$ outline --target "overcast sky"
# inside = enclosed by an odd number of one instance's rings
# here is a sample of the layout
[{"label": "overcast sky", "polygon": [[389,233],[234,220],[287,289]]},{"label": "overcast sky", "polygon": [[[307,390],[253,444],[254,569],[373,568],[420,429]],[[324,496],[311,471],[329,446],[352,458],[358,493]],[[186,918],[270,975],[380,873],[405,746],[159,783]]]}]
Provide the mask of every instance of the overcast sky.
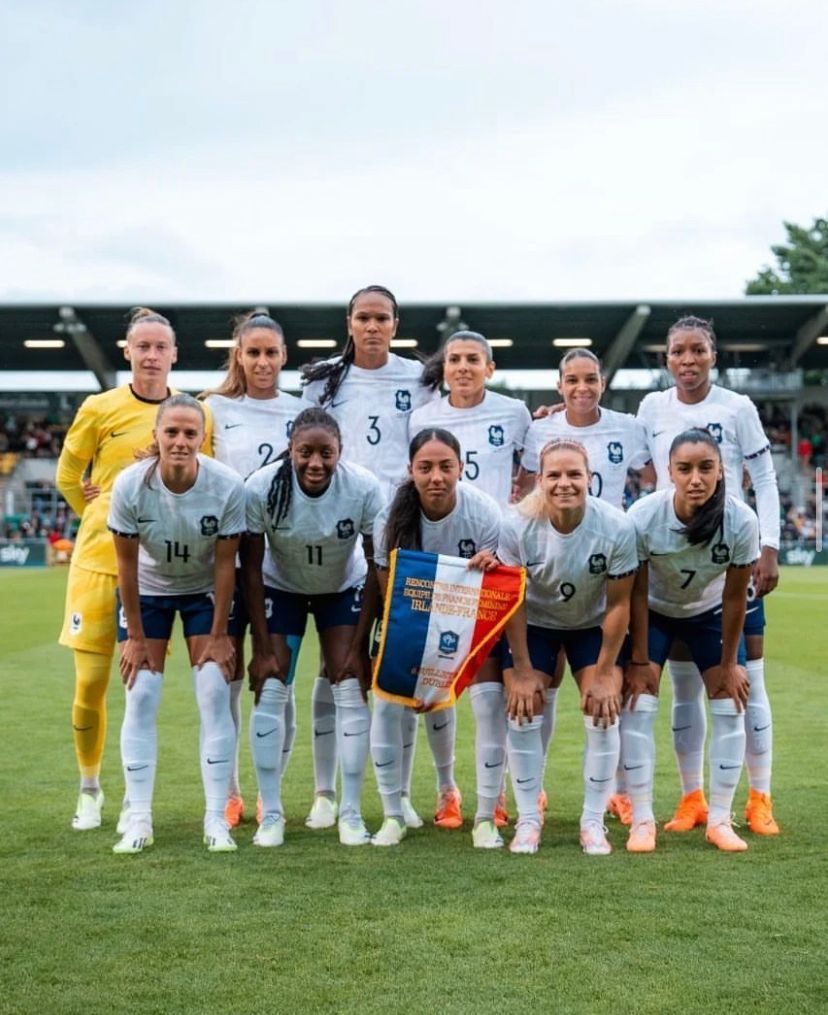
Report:
[{"label": "overcast sky", "polygon": [[0,0],[0,131],[0,300],[341,302],[368,281],[388,284],[405,301],[623,299],[736,297],[783,236],[783,219],[805,223],[828,212],[828,147],[825,54],[828,8],[824,0],[592,0],[490,3],[467,0],[284,2]]}]

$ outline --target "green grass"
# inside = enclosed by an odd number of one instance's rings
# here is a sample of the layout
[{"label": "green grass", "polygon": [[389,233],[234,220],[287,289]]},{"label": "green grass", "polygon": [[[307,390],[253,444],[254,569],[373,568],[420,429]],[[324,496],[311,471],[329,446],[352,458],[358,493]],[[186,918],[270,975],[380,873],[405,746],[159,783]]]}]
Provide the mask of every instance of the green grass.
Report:
[{"label": "green grass", "polygon": [[[121,782],[117,745],[123,698],[117,680],[110,687],[110,725],[103,777],[109,803],[101,831],[75,834],[69,826],[77,788],[69,712],[72,693],[71,654],[57,645],[65,571],[0,572],[3,608],[0,644],[3,714],[0,964],[0,1012],[120,1012],[443,1011],[670,1012],[743,1010],[761,1012],[826,1010],[826,852],[828,829],[824,796],[828,571],[786,569],[780,589],[769,601],[768,682],[774,706],[776,741],[774,796],[783,834],[776,840],[751,839],[746,855],[723,855],[705,845],[700,830],[685,836],[661,835],[654,856],[628,856],[617,824],[609,829],[616,851],[608,858],[584,858],[577,845],[582,727],[573,688],[565,684],[547,778],[552,810],[540,854],[532,858],[472,851],[469,833],[423,828],[394,850],[340,848],[334,831],[310,833],[302,823],[312,795],[307,701],[317,652],[311,638],[304,647],[299,683],[299,737],[284,789],[288,821],[286,846],[269,852],[251,847],[252,824],[241,827],[237,854],[209,856],[200,844],[202,801],[197,759],[197,714],[181,644],[169,665],[162,702],[154,848],[138,858],[111,854]],[[678,795],[669,738],[669,681],[665,681],[659,724],[657,815],[666,819]],[[461,701],[457,769],[471,812],[475,795],[469,703]],[[413,799],[425,815],[434,801],[428,745],[421,734]],[[380,825],[380,804],[369,771],[364,796],[364,814],[371,829]],[[243,749],[243,781],[249,805],[256,801],[252,770]]]}]

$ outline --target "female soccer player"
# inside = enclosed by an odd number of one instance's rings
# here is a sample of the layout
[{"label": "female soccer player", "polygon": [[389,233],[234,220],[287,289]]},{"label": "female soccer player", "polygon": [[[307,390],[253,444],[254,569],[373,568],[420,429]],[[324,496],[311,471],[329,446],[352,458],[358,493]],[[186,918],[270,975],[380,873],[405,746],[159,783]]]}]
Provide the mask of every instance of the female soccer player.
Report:
[{"label": "female soccer player", "polygon": [[[249,673],[256,700],[251,725],[251,745],[263,808],[263,819],[253,843],[272,848],[283,843],[285,825],[281,801],[282,750],[291,656],[286,640],[290,635],[301,641],[309,612],[314,616],[336,708],[336,736],[342,772],[342,800],[339,818],[339,839],[346,846],[367,844],[371,839],[361,816],[361,792],[369,745],[370,715],[360,677],[367,687],[367,622],[358,628],[367,581],[365,616],[376,610],[376,581],[368,572],[374,521],[384,503],[378,479],[358,465],[340,460],[342,441],[337,421],[321,408],[307,408],[296,416],[287,453],[249,477],[246,486],[247,531],[242,552],[245,587],[255,645]],[[265,554],[265,537],[270,551]]]},{"label": "female soccer player", "polygon": [[[214,422],[213,450],[215,458],[232,468],[244,479],[257,469],[273,462],[287,447],[293,420],[302,407],[301,400],[286,392],[279,392],[279,374],[286,361],[287,351],[281,326],[265,312],[253,311],[238,318],[233,333],[234,344],[229,355],[226,377],[220,386],[201,395],[212,411]],[[242,597],[237,594],[230,625],[236,648],[236,672],[230,686],[232,711],[237,737],[236,753],[225,817],[231,827],[237,827],[245,813],[239,782],[238,749],[241,724],[240,696],[244,678],[244,636],[248,623]],[[283,750],[282,771],[287,767],[296,732],[293,680],[299,645],[297,641],[291,655],[293,666],[288,677],[289,695],[285,718],[286,727]]]},{"label": "female soccer player", "polygon": [[562,437],[541,448],[536,489],[506,516],[497,553],[503,563],[527,567],[526,608],[518,611],[506,626],[508,646],[504,661],[509,717],[509,759],[518,811],[516,834],[509,848],[516,853],[535,854],[540,843],[541,819],[538,802],[544,759],[541,735],[542,715],[535,715],[546,688],[554,680],[559,652],[563,648],[579,688],[586,732],[584,763],[584,798],[579,837],[585,854],[600,855],[612,852],[602,820],[620,756],[619,718],[623,674],[618,661],[629,620],[631,591],[638,564],[633,523],[618,509],[588,494],[592,478],[584,445]]},{"label": "female soccer player", "polygon": [[[409,444],[409,479],[400,486],[391,505],[385,508],[377,520],[375,537],[376,557],[381,593],[386,595],[386,571],[390,550],[400,547],[469,558],[469,566],[483,569],[497,565],[494,556],[500,528],[500,510],[494,501],[471,484],[460,482],[463,468],[460,444],[451,432],[431,427],[418,433]],[[473,839],[475,847],[495,848],[504,844],[494,824],[494,811],[500,791],[502,769],[505,759],[505,713],[499,660],[490,656],[476,676],[470,691],[477,727],[476,744],[478,800]],[[371,726],[371,752],[386,819],[372,842],[379,847],[399,844],[407,828],[402,808],[403,713],[411,710],[377,697]],[[435,721],[427,726],[438,778],[438,799],[435,824],[454,829],[462,826],[461,797],[454,778],[454,737],[446,751],[441,737],[436,744],[431,734],[433,726],[453,728],[453,708],[434,712]]]},{"label": "female soccer player", "polygon": [[[745,757],[750,790],[745,815],[754,834],[775,835],[779,830],[773,816],[771,795],[772,715],[765,685],[763,651],[765,621],[763,599],[778,583],[778,550],[780,534],[779,497],[769,444],[751,399],[711,383],[710,374],[716,360],[716,341],[711,323],[694,316],[679,319],[669,330],[667,340],[667,363],[676,383],[671,389],[650,393],[642,400],[638,415],[646,430],[660,490],[669,487],[668,453],[674,436],[690,427],[708,428],[721,449],[726,488],[732,496],[743,498],[743,469],[746,464],[756,496],[762,550],[753,569],[751,601],[748,605],[745,632],[750,697],[745,712],[747,743]],[[672,821],[665,826],[670,831],[685,831],[707,821],[707,805],[703,791],[703,764],[706,727],[703,684],[685,649],[669,662],[673,688],[672,726],[683,795]]]},{"label": "female soccer player", "polygon": [[[577,348],[568,351],[560,360],[558,390],[563,400],[563,408],[533,422],[528,432],[519,477],[519,485],[525,494],[535,486],[539,464],[538,452],[549,441],[560,438],[576,440],[587,449],[591,473],[590,494],[621,509],[628,470],[640,471],[650,458],[644,426],[633,416],[601,407],[600,401],[606,388],[600,361],[589,349]],[[562,660],[551,686],[547,690],[542,737],[545,758],[553,737],[558,689],[563,678]],[[631,808],[624,792],[623,771],[618,769],[616,791],[609,799],[609,808],[627,825],[631,819]]]},{"label": "female soccer player", "polygon": [[635,583],[631,621],[631,655],[625,686],[626,703],[622,723],[623,760],[634,816],[626,849],[632,852],[652,852],[656,845],[656,828],[652,808],[654,753],[653,731],[661,671],[674,639],[683,640],[702,676],[710,701],[713,728],[710,749],[710,800],[706,838],[723,852],[744,851],[748,846],[731,828],[731,808],[745,755],[745,728],[742,713],[750,695],[742,634],[751,569],[759,555],[759,528],[756,516],[742,500],[726,494],[723,461],[717,441],[706,429],[689,429],[672,439],[667,468],[674,488],[663,489],[634,503],[629,512],[636,529],[641,567]]},{"label": "female soccer player", "polygon": [[533,420],[523,401],[486,390],[486,382],[493,376],[495,368],[491,347],[485,337],[473,331],[461,331],[453,334],[426,364],[425,380],[436,387],[444,383],[449,392],[437,405],[427,404],[414,411],[409,418],[409,439],[428,426],[447,429],[457,437],[464,451],[463,481],[473,483],[504,506],[510,501],[516,461],[522,451],[526,434]]},{"label": "female soccer player", "polygon": [[[112,538],[106,526],[111,489],[117,475],[134,461],[134,452],[150,443],[158,406],[168,395],[168,375],[178,356],[174,332],[167,318],[143,307],[133,311],[126,333],[125,359],[130,363],[132,378],[126,385],[86,398],[78,411],[66,437],[58,462],[56,484],[67,502],[82,520],[69,570],[65,614],[60,643],[74,650],[75,684],[72,718],[75,751],[80,771],[80,791],[72,825],[77,831],[99,828],[104,797],[100,782],[101,763],[106,734],[106,693],[116,641],[115,602],[117,566]],[[94,495],[88,501],[84,493],[84,478],[87,474]]]},{"label": "female soccer player", "polygon": [[157,755],[156,720],[168,643],[176,614],[180,613],[193,672],[195,692],[201,718],[200,757],[205,796],[204,839],[211,853],[236,850],[223,815],[233,761],[235,738],[228,683],[234,672],[234,645],[226,630],[233,596],[236,550],[245,525],[243,481],[229,468],[197,453],[204,439],[205,418],[203,406],[190,396],[177,393],[159,407],[154,434],[156,453],[125,470],[115,481],[108,518],[118,564],[120,671],[127,690],[121,738],[121,751],[129,808],[127,828],[113,851],[122,854],[138,853],[153,843],[152,804]]},{"label": "female soccer player", "polygon": [[[439,398],[439,393],[424,382],[422,362],[401,358],[390,351],[399,326],[399,312],[395,296],[384,286],[370,285],[357,291],[351,298],[346,315],[347,340],[341,355],[303,367],[304,399],[306,404],[322,406],[336,418],[345,436],[344,459],[364,466],[380,480],[385,498],[390,500],[406,474],[409,416],[416,408]],[[336,756],[333,732],[335,712],[330,683],[321,673],[314,683],[312,702],[315,799],[306,823],[311,828],[331,827],[336,821],[335,785]],[[406,719],[403,808],[410,828],[423,824],[410,802],[410,784],[416,738],[417,716],[413,714]]]}]

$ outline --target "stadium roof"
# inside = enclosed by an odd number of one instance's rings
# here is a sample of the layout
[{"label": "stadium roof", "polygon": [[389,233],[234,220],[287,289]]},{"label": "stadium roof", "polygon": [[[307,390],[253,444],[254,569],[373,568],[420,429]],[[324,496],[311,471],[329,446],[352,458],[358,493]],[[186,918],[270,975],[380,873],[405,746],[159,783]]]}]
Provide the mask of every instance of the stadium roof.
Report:
[{"label": "stadium roof", "polygon": [[[754,296],[731,300],[596,302],[412,304],[401,308],[400,346],[427,354],[437,348],[443,334],[462,325],[482,333],[495,342],[498,367],[510,369],[546,369],[556,365],[567,344],[587,344],[602,360],[611,376],[620,368],[661,367],[666,331],[679,316],[689,313],[713,319],[718,338],[720,367],[783,370],[796,368],[828,370],[828,294],[801,296]],[[114,372],[124,365],[118,342],[122,340],[129,308],[122,304],[77,304],[71,307],[54,304],[0,305],[0,346],[3,370],[28,371],[92,370],[105,387],[113,382]],[[191,370],[216,370],[226,361],[226,349],[215,345],[230,336],[232,317],[251,308],[228,304],[180,304],[154,306],[174,323],[180,349],[179,366]],[[340,348],[345,336],[344,306],[306,303],[268,304],[266,308],[284,326],[291,368]]]}]

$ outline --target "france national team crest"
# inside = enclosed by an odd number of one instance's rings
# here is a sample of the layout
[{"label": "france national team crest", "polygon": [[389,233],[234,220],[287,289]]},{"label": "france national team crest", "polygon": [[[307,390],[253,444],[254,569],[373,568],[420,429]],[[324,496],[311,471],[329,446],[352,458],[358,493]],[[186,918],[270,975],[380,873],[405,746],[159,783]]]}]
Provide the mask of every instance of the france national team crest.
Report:
[{"label": "france national team crest", "polygon": [[730,551],[728,545],[723,543],[716,543],[711,549],[711,559],[714,564],[725,564],[729,562],[730,558]]},{"label": "france national team crest", "polygon": [[208,537],[215,536],[218,534],[219,526],[219,522],[217,517],[213,515],[205,515],[200,520],[201,535]]},{"label": "france national team crest", "polygon": [[505,436],[503,426],[498,424],[491,424],[488,429],[488,439],[490,444],[495,447],[502,447],[505,442]]},{"label": "france national team crest", "polygon": [[596,553],[589,556],[588,566],[590,574],[596,575],[605,573],[607,570],[607,561],[606,556],[602,553]]},{"label": "france national team crest", "polygon": [[440,633],[438,645],[438,650],[440,655],[445,656],[455,655],[458,651],[460,638],[458,633],[450,630],[447,630]]},{"label": "france national team crest", "polygon": [[468,559],[472,558],[476,552],[476,545],[473,539],[461,539],[458,543],[458,556]]},{"label": "france national team crest", "polygon": [[612,441],[608,443],[607,448],[609,462],[613,464],[621,464],[623,461],[623,447],[620,441]]},{"label": "france national team crest", "polygon": [[718,443],[721,444],[723,439],[723,429],[721,423],[708,423],[706,428]]},{"label": "france national team crest", "polygon": [[353,537],[355,533],[354,523],[352,519],[346,518],[336,522],[337,536],[340,539],[347,539]]},{"label": "france national team crest", "polygon": [[76,635],[80,633],[82,629],[82,614],[76,611],[71,614],[70,631],[71,635]]},{"label": "france national team crest", "polygon": [[396,409],[401,412],[410,412],[412,408],[410,391],[406,389],[398,389],[395,393],[395,401]]}]

